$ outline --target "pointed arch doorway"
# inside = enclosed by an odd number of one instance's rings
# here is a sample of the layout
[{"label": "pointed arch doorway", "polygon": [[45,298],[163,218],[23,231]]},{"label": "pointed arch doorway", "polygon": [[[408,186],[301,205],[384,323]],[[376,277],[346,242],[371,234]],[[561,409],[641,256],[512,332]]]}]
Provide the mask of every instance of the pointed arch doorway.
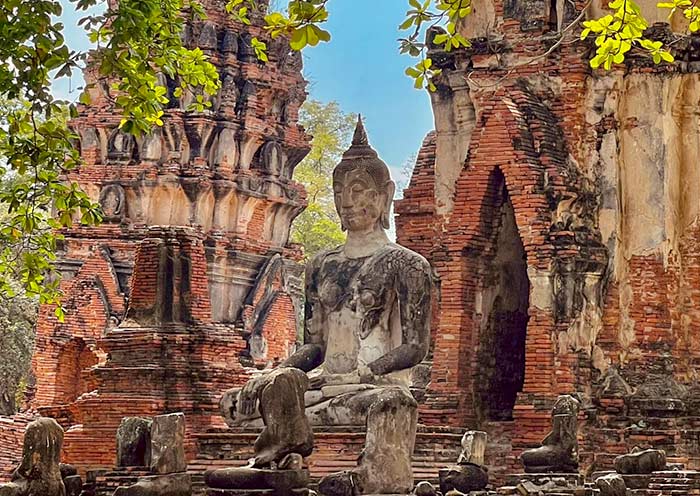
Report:
[{"label": "pointed arch doorway", "polygon": [[483,422],[513,420],[513,411],[518,393],[522,391],[525,378],[525,357],[530,287],[527,270],[527,257],[519,232],[514,209],[503,173],[497,168],[492,176],[493,191],[491,208],[485,209],[484,213],[492,218],[484,219],[483,226],[490,228],[491,248],[482,254],[480,264],[480,294],[477,305],[480,318],[478,322],[477,359],[475,390],[476,411]]}]

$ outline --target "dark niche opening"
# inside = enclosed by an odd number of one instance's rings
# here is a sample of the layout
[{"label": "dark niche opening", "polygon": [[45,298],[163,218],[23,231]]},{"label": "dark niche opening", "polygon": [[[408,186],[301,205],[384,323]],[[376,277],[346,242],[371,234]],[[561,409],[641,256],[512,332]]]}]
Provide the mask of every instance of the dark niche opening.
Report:
[{"label": "dark niche opening", "polygon": [[530,287],[527,271],[526,255],[517,227],[514,209],[501,175],[501,207],[493,209],[496,217],[493,224],[497,229],[494,237],[495,245],[491,258],[486,264],[482,298],[482,326],[480,334],[480,367],[478,380],[483,417],[488,420],[511,420],[518,392],[522,391],[525,375],[525,345],[528,320],[529,294]]}]

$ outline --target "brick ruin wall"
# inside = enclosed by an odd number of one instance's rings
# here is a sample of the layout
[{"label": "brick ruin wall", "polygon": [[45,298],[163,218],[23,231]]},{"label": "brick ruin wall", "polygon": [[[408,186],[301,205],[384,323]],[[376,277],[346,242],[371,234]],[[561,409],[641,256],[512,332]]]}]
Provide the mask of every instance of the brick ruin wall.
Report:
[{"label": "brick ruin wall", "polygon": [[[91,101],[70,124],[80,138],[76,142],[85,164],[72,178],[102,207],[106,219],[100,227],[76,227],[65,230],[59,254],[66,319],[58,323],[49,307],[41,308],[33,364],[36,380],[29,412],[55,417],[67,431],[62,459],[82,470],[110,467],[114,464],[116,427],[123,416],[183,411],[188,415],[188,436],[224,425],[218,410],[218,398],[225,389],[243,384],[254,368],[280,362],[296,347],[302,306],[301,249],[288,241],[291,222],[306,205],[304,188],[292,180],[293,169],[309,151],[309,137],[297,123],[299,109],[306,97],[300,54],[292,52],[284,39],[272,40],[262,29],[262,12],[252,12],[250,27],[232,21],[222,0],[206,0],[207,20],[188,24],[182,34],[185,45],[202,49],[219,71],[222,87],[209,110],[199,113],[186,110],[195,95],[172,98],[164,117],[165,125],[145,137],[133,138],[118,130],[120,117],[111,104],[108,80],[100,79],[94,66],[89,66],[84,77],[91,86]],[[0,480],[6,479],[20,457],[23,417],[0,421],[0,439],[11,446],[0,445]],[[269,63],[260,65],[249,40],[255,36],[268,42]],[[160,82],[172,92],[178,82],[162,77]],[[196,455],[194,441],[187,441],[190,459]]]},{"label": "brick ruin wall", "polygon": [[[397,241],[427,256],[441,278],[439,313],[434,329],[431,379],[421,410],[421,421],[428,425],[450,425],[484,429],[490,433],[489,462],[495,476],[521,470],[516,456],[524,449],[538,445],[550,427],[549,411],[557,394],[577,393],[582,401],[580,449],[584,471],[609,468],[613,457],[638,445],[665,448],[671,459],[694,469],[700,466],[696,401],[698,361],[699,214],[697,153],[700,148],[700,79],[694,36],[676,45],[677,64],[658,66],[632,52],[625,66],[606,72],[593,71],[587,66],[591,48],[587,42],[564,43],[548,57],[536,57],[555,41],[557,29],[576,19],[587,2],[570,2],[563,12],[556,10],[556,2],[478,1],[460,30],[474,42],[470,49],[448,54],[433,46],[430,54],[443,71],[432,98],[436,128],[425,139],[410,183],[397,207]],[[655,24],[648,33],[660,39],[668,36],[669,25]],[[640,2],[651,21],[658,21],[654,2]],[[595,1],[588,15],[598,15],[600,8]]]}]

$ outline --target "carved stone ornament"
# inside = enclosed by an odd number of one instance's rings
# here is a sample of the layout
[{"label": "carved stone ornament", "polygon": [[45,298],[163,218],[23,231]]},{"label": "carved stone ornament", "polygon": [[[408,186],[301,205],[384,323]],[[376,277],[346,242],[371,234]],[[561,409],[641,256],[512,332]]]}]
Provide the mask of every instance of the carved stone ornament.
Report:
[{"label": "carved stone ornament", "polygon": [[117,184],[111,184],[103,187],[100,193],[99,202],[103,212],[104,220],[108,222],[120,222],[125,217],[125,193],[123,187]]},{"label": "carved stone ornament", "polygon": [[131,134],[124,133],[118,129],[115,129],[110,136],[108,143],[108,158],[112,160],[123,162],[127,162],[133,159],[136,143],[134,138]]}]

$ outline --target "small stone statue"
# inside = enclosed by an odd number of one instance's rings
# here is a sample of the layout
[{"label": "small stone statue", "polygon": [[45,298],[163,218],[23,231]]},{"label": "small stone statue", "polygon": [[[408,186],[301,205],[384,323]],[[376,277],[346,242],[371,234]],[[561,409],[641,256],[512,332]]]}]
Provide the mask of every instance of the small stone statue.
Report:
[{"label": "small stone statue", "polygon": [[66,496],[66,490],[62,478],[60,467],[60,456],[64,434],[63,430],[55,420],[50,418],[40,418],[28,424],[25,432],[22,459],[20,465],[14,472],[10,483],[0,486],[0,496]]},{"label": "small stone statue", "polygon": [[471,491],[479,491],[485,489],[489,481],[487,468],[484,465],[484,455],[486,446],[487,436],[486,432],[476,431],[467,431],[464,435],[461,441],[462,451],[458,459],[458,464],[439,471],[440,489],[443,494],[447,494],[449,491],[456,490],[462,493],[467,493]]},{"label": "small stone statue", "polygon": [[463,436],[461,442],[462,451],[458,459],[458,464],[469,463],[473,463],[479,465],[484,465],[484,457],[487,439],[487,433],[480,431],[467,431]]},{"label": "small stone statue", "polygon": [[118,129],[115,129],[110,136],[108,143],[108,159],[123,162],[128,162],[132,160],[136,146],[136,142],[133,136],[125,133]]},{"label": "small stone statue", "polygon": [[578,466],[577,419],[579,408],[579,402],[570,395],[561,395],[555,402],[552,412],[552,430],[544,439],[541,447],[522,452],[521,459],[527,473],[544,473],[553,472],[568,473],[577,472]]},{"label": "small stone statue", "polygon": [[[291,372],[270,372],[250,380],[241,391],[228,391],[222,403],[229,423],[237,425],[260,425],[259,413],[263,416],[265,430],[256,444],[255,468],[278,466],[292,451],[305,457],[311,449],[294,432],[306,416],[312,425],[366,425],[366,442],[357,469],[327,476],[320,482],[319,491],[327,496],[362,493],[408,493],[413,487],[411,460],[416,431],[417,405],[408,388],[411,369],[423,360],[428,350],[432,278],[429,263],[418,254],[389,241],[385,231],[389,226],[389,215],[395,187],[386,165],[369,145],[363,125],[359,119],[352,145],[332,174],[335,202],[347,239],[346,244],[316,256],[307,266],[306,282],[305,345],[282,364],[282,368],[308,372],[309,387],[302,399],[296,397],[278,414],[275,404],[285,393],[276,383]],[[290,444],[303,447],[291,449]]]}]

